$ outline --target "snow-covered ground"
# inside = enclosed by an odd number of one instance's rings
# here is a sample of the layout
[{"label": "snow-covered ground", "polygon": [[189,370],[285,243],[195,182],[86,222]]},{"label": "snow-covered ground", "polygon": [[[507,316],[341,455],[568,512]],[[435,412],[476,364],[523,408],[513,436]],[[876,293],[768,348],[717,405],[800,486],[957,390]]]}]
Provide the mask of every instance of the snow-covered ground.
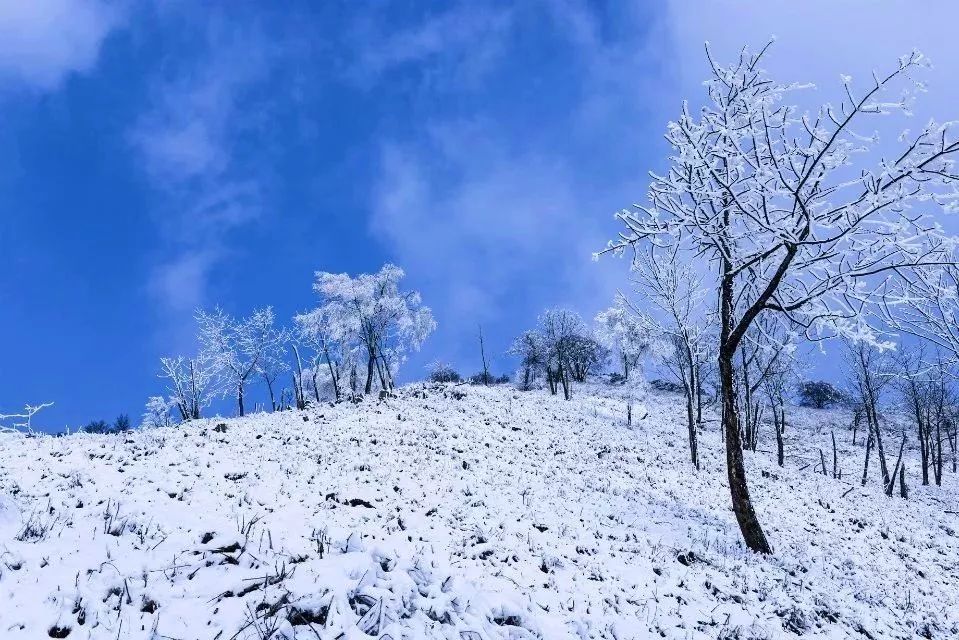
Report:
[{"label": "snow-covered ground", "polygon": [[[907,457],[910,500],[884,496],[875,478],[860,488],[862,447],[851,447],[847,415],[794,409],[785,469],[777,468],[768,438],[747,458],[753,495],[776,554],[765,558],[744,551],[728,501],[720,440],[714,422],[702,437],[703,469],[696,473],[689,464],[680,399],[667,394],[649,396],[627,428],[624,392],[609,388],[577,389],[574,401],[506,388],[425,388],[420,385],[402,389],[399,398],[226,420],[207,420],[174,428],[118,436],[81,434],[61,438],[0,435],[0,638],[239,638],[446,638],[457,640],[528,638],[956,638],[959,631],[959,482],[948,470],[943,488],[919,487],[914,452]],[[840,442],[841,481],[814,472],[820,446],[831,457],[830,430]]]}]

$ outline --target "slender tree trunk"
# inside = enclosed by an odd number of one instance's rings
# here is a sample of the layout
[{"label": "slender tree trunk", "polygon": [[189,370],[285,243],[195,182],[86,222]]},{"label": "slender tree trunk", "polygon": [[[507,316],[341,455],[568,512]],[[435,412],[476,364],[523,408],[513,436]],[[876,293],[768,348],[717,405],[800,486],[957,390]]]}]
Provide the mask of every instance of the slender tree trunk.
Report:
[{"label": "slender tree trunk", "polygon": [[238,412],[238,416],[242,417],[245,415],[244,406],[244,387],[242,382],[239,382],[237,390]]},{"label": "slender tree trunk", "polygon": [[872,423],[872,429],[874,433],[876,449],[880,464],[880,469],[883,476],[884,483],[888,483],[891,480],[884,451],[880,424],[878,416],[877,406],[878,402],[870,386],[869,393],[869,413]]},{"label": "slender tree trunk", "polygon": [[832,446],[833,452],[833,478],[837,480],[840,476],[840,473],[838,469],[838,458],[836,442],[835,435],[834,431],[831,431]]},{"label": "slender tree trunk", "polygon": [[485,354],[485,347],[482,326],[479,324],[479,341],[481,352],[481,359],[483,368],[484,384],[485,386],[489,386],[489,381],[490,377],[487,360]]},{"label": "slender tree trunk", "polygon": [[[959,464],[959,460],[957,460],[957,449],[959,449],[959,423],[953,421],[952,425],[947,422],[946,426],[947,438],[949,443],[952,456],[952,472],[957,473],[957,464]],[[952,431],[950,433],[950,426],[952,427]]]},{"label": "slender tree trunk", "polygon": [[778,409],[774,406],[773,410],[774,420],[774,427],[776,431],[777,449],[777,460],[778,466],[783,467],[784,465],[784,440],[785,416],[785,411],[780,402],[780,408]]},{"label": "slender tree trunk", "polygon": [[266,384],[268,388],[268,394],[270,399],[271,405],[271,411],[274,412],[276,411],[277,407],[274,394],[273,383],[268,376],[264,375],[263,377]]},{"label": "slender tree trunk", "polygon": [[330,356],[328,346],[324,345],[324,354],[333,385],[335,400],[339,401],[341,396],[339,386],[339,382],[337,373],[334,368]]},{"label": "slender tree trunk", "polygon": [[695,390],[696,398],[696,419],[697,425],[702,424],[703,396],[703,391],[701,377],[701,363],[696,362],[694,369]]},{"label": "slender tree trunk", "polygon": [[388,382],[387,376],[385,372],[385,363],[381,357],[376,358],[376,371],[381,385],[381,389],[388,392],[391,388],[391,386]]},{"label": "slender tree trunk", "polygon": [[864,467],[861,484],[865,487],[867,480],[870,457],[873,445],[873,437],[871,427],[870,429],[867,438]]},{"label": "slender tree trunk", "polygon": [[888,496],[892,496],[895,484],[902,460],[902,456],[906,440],[906,435],[904,432],[898,456],[890,478],[886,484],[885,491]]},{"label": "slender tree trunk", "polygon": [[369,356],[367,368],[367,375],[364,392],[367,395],[371,394],[374,373],[375,361],[375,355],[371,352]]},{"label": "slender tree trunk", "polygon": [[[723,408],[723,430],[726,440],[726,448],[727,470],[733,508],[735,514],[746,544],[753,551],[769,554],[772,550],[759,522],[749,494],[744,463],[743,450],[738,421],[733,375],[733,355],[721,349],[719,360],[720,385]],[[728,329],[724,327],[724,332],[728,334]]]},{"label": "slender tree trunk", "polygon": [[306,408],[306,404],[305,395],[303,387],[303,379],[302,364],[299,352],[295,344],[291,346],[295,356],[296,370],[294,381],[294,385],[295,401],[297,409],[301,410]]},{"label": "slender tree trunk", "polygon": [[861,412],[859,409],[855,409],[854,411],[852,427],[853,427],[852,445],[855,446],[856,444],[856,438],[858,427],[860,423],[861,417]]},{"label": "slender tree trunk", "polygon": [[937,486],[941,486],[942,480],[943,456],[941,426],[941,420],[937,420],[936,429],[935,452],[934,463],[933,461],[935,482]]},{"label": "slender tree trunk", "polygon": [[691,461],[698,471],[700,467],[698,456],[697,432],[696,427],[693,391],[688,384],[685,385],[686,396],[688,436],[690,449]]},{"label": "slender tree trunk", "polygon": [[929,475],[928,471],[929,459],[929,439],[928,437],[929,429],[923,414],[917,389],[915,387],[915,382],[910,385],[910,392],[913,397],[914,412],[917,425],[917,432],[920,449],[922,485],[926,487],[929,483]]}]

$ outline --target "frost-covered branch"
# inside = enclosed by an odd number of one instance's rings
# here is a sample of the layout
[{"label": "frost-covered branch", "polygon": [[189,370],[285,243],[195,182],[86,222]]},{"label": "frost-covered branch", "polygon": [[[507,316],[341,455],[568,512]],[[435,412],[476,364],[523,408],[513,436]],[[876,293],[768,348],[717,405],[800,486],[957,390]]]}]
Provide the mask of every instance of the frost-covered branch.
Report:
[{"label": "frost-covered branch", "polygon": [[[53,401],[36,405],[26,404],[22,412],[10,414],[0,414],[0,430],[8,431],[25,430],[29,432],[33,431],[32,422],[33,417],[42,410],[54,405]],[[13,421],[8,425],[4,425],[4,421]]]}]

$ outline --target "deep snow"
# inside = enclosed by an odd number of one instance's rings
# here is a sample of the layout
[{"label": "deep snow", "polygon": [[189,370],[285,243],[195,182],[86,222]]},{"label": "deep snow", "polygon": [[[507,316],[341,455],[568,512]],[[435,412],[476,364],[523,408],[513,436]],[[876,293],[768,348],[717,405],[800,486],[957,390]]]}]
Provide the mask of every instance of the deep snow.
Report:
[{"label": "deep snow", "polygon": [[[127,435],[0,436],[0,638],[141,638],[442,638],[470,640],[501,638],[860,638],[959,637],[959,482],[949,470],[942,488],[918,486],[917,458],[907,452],[910,500],[883,495],[874,465],[868,486],[859,487],[863,448],[850,445],[849,417],[841,412],[792,409],[785,469],[776,466],[768,427],[759,453],[747,453],[752,493],[776,554],[762,558],[743,549],[730,507],[715,422],[701,436],[703,469],[697,473],[688,462],[682,406],[676,396],[657,393],[634,405],[632,429],[625,424],[627,392],[609,387],[578,388],[570,403],[539,391],[412,385],[392,399],[197,423]],[[831,457],[830,430],[840,443],[841,481],[814,472],[820,446]]]}]

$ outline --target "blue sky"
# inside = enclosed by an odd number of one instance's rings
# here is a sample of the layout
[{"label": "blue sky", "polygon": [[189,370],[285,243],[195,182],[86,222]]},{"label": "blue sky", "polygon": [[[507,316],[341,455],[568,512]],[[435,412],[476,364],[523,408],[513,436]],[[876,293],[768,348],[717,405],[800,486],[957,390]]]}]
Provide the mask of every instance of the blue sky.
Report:
[{"label": "blue sky", "polygon": [[126,412],[138,417],[146,397],[162,390],[156,366],[160,355],[192,350],[193,309],[218,304],[238,315],[270,303],[282,319],[313,305],[312,271],[372,271],[388,260],[402,265],[435,313],[440,329],[405,369],[404,378],[420,376],[426,363],[441,357],[467,373],[479,368],[475,324],[482,322],[497,371],[512,365],[501,353],[546,305],[570,305],[590,318],[626,281],[623,261],[592,262],[591,254],[617,232],[611,213],[643,197],[647,171],[663,165],[661,131],[684,99],[701,100],[704,40],[722,57],[778,36],[768,67],[783,78],[818,82],[817,101],[831,97],[840,72],[863,75],[917,46],[939,64],[929,75],[930,99],[922,106],[941,118],[956,117],[958,45],[950,31],[959,15],[949,2],[925,3],[922,14],[906,2],[793,3],[695,2],[388,2],[216,3],[72,0],[0,1],[0,336],[0,412],[28,402],[55,401],[43,422],[55,429]]}]

